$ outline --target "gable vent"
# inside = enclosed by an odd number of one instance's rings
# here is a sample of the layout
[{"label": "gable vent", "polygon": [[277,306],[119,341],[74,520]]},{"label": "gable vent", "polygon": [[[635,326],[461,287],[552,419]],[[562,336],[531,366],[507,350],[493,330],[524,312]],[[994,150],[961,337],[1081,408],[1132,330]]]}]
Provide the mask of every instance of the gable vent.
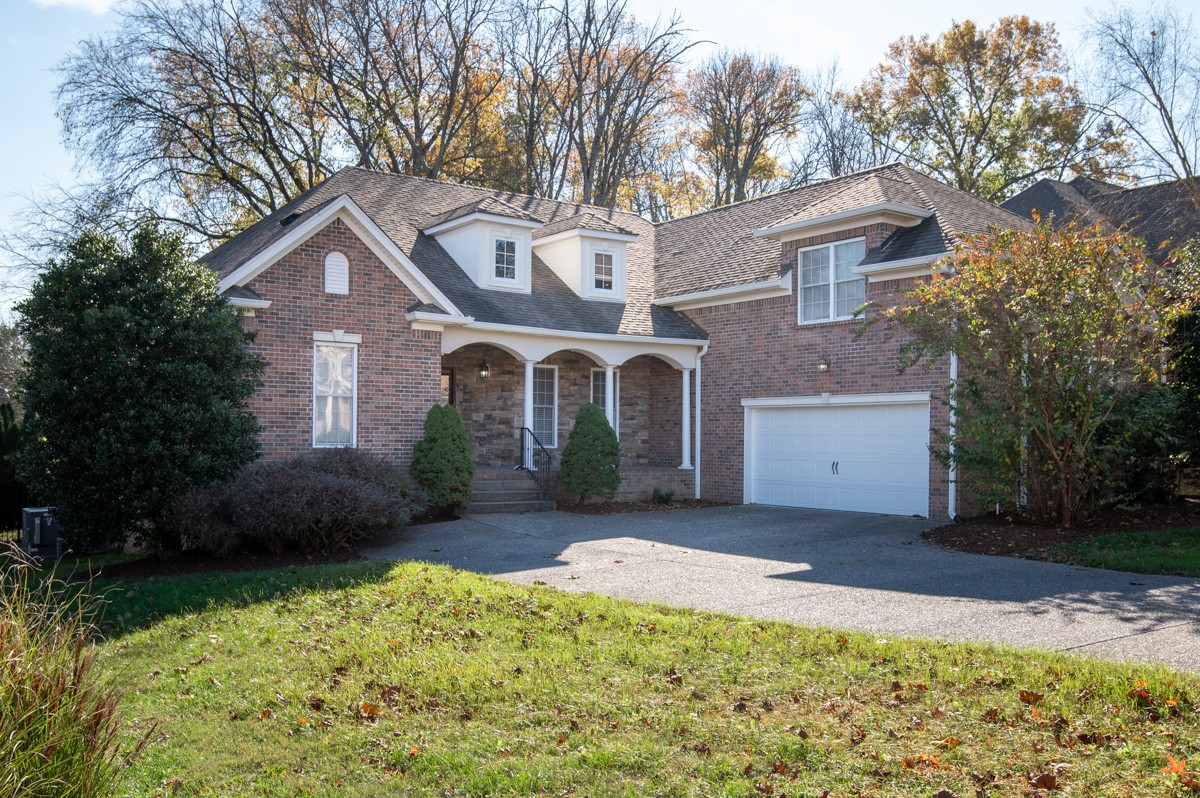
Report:
[{"label": "gable vent", "polygon": [[328,254],[325,259],[324,285],[326,293],[335,294],[349,294],[349,265],[347,257],[343,253],[334,251]]}]

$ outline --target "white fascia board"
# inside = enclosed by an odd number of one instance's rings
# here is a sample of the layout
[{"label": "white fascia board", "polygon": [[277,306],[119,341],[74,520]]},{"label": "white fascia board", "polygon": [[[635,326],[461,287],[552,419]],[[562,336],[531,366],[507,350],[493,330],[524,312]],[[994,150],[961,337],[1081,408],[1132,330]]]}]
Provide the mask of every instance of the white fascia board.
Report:
[{"label": "white fascia board", "polygon": [[520,227],[530,229],[538,229],[544,226],[542,223],[529,220],[503,216],[484,212],[475,212],[443,222],[421,231],[427,235],[434,236],[476,222],[483,222],[491,224],[497,224],[509,227]]},{"label": "white fascia board", "polygon": [[229,297],[228,299],[230,306],[237,308],[256,310],[269,308],[272,304],[272,300],[256,299],[245,297]]},{"label": "white fascia board", "polygon": [[616,233],[605,231],[594,231],[580,228],[560,232],[546,237],[533,239],[532,246],[535,250],[540,246],[549,244],[575,237],[590,239],[630,243],[638,240],[638,235]]},{"label": "white fascia board", "polygon": [[462,326],[475,330],[503,332],[526,335],[552,337],[563,337],[602,341],[647,342],[662,344],[684,345],[699,348],[708,344],[707,339],[685,339],[643,336],[627,334],[613,334],[582,332],[567,330],[532,327],[473,321]]},{"label": "white fascia board", "polygon": [[411,323],[417,322],[429,325],[435,325],[438,329],[449,326],[461,326],[469,324],[474,321],[474,317],[455,316],[427,311],[411,311],[405,314],[405,319]]},{"label": "white fascia board", "polygon": [[311,217],[290,227],[284,236],[250,259],[220,281],[218,291],[225,292],[234,287],[245,285],[335,218],[342,218],[352,228],[367,234],[364,242],[396,276],[423,301],[443,307],[453,315],[464,316],[457,308],[390,239],[348,195],[342,194]]},{"label": "white fascia board", "polygon": [[903,392],[901,393],[854,394],[823,394],[816,396],[745,398],[741,400],[741,405],[746,408],[763,407],[790,407],[848,405],[909,404],[926,403],[931,400],[931,392]]},{"label": "white fascia board", "polygon": [[[901,279],[909,277],[926,276],[930,274],[932,265],[949,257],[952,253],[948,251],[941,253],[873,264],[866,266],[853,267],[852,272],[867,277],[869,281],[885,279]],[[940,270],[944,272],[949,272],[943,265]]]},{"label": "white fascia board", "polygon": [[700,307],[735,303],[792,294],[791,270],[777,278],[755,283],[730,286],[656,299],[651,304],[670,307],[676,310],[683,310]]},{"label": "white fascia board", "polygon": [[871,205],[767,227],[753,231],[752,235],[756,237],[775,238],[799,231],[872,216],[887,215],[910,219],[914,223],[934,215],[932,210],[897,202],[884,202]]}]

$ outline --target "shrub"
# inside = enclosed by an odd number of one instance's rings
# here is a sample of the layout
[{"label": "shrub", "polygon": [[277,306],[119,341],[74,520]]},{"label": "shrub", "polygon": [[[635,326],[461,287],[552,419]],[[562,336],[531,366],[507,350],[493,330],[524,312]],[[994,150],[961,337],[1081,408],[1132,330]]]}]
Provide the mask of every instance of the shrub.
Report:
[{"label": "shrub", "polygon": [[1132,506],[1148,502],[1170,501],[1177,497],[1180,485],[1181,468],[1187,446],[1181,414],[1182,397],[1179,392],[1166,385],[1157,385],[1143,391],[1127,393],[1116,402],[1111,413],[1097,432],[1097,447],[1104,456],[1102,477],[1096,481],[1099,488],[1096,503]]},{"label": "shrub", "polygon": [[295,552],[313,553],[352,549],[357,542],[404,525],[425,508],[422,494],[411,486],[400,468],[378,456],[358,449],[319,450],[288,461],[258,463],[248,467],[236,479],[190,491],[173,505],[168,524],[181,536],[185,547],[226,557],[240,550],[268,549],[274,553]]},{"label": "shrub", "polygon": [[471,500],[471,486],[474,470],[470,441],[457,410],[451,405],[435,405],[430,408],[424,424],[424,437],[414,447],[410,472],[427,493],[429,506],[444,512],[467,506]]},{"label": "shrub", "polygon": [[79,588],[37,573],[28,559],[12,546],[0,556],[0,653],[0,795],[28,798],[84,798],[115,793],[119,774],[129,759],[144,747],[153,731],[152,727],[125,745],[120,741],[122,723],[118,713],[119,692],[97,672],[92,632],[93,604]]},{"label": "shrub", "polygon": [[620,484],[620,456],[619,443],[602,410],[594,404],[586,403],[581,407],[562,455],[560,476],[564,490],[578,495],[580,503],[594,496],[612,498]]},{"label": "shrub", "polygon": [[674,491],[664,491],[656,486],[652,491],[651,502],[658,505],[670,505],[674,499]]}]

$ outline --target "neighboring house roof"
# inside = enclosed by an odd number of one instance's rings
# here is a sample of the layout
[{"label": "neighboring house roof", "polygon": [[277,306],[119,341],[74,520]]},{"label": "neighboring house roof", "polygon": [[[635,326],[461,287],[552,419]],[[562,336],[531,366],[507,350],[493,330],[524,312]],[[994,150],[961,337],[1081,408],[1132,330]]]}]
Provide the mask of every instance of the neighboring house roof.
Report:
[{"label": "neighboring house roof", "polygon": [[1035,211],[1055,225],[1064,225],[1074,220],[1087,224],[1099,222],[1126,228],[1132,234],[1145,240],[1152,251],[1175,246],[1200,237],[1200,213],[1191,200],[1183,181],[1171,181],[1134,188],[1122,188],[1086,178],[1076,178],[1069,183],[1044,179],[1005,202],[1002,207],[1028,217]]},{"label": "neighboring house roof", "polygon": [[[635,214],[351,167],[342,170],[201,258],[223,278],[286,235],[290,227],[344,194],[350,198],[463,314],[484,322],[523,327],[605,334],[623,334],[699,340],[706,338],[702,330],[679,312],[653,305],[655,225]],[[498,209],[502,202],[507,214],[517,212],[550,225],[586,214],[590,225],[604,225],[639,236],[627,248],[628,279],[626,303],[598,302],[580,298],[534,254],[530,294],[479,288],[434,239],[420,231],[464,213],[483,212],[495,214],[497,210],[463,209],[472,204]]]},{"label": "neighboring house roof", "polygon": [[754,230],[888,202],[930,209],[933,214],[913,227],[901,229],[863,263],[869,265],[937,255],[950,250],[961,235],[987,232],[994,227],[1029,226],[1026,220],[898,164],[888,165],[718,208],[657,226],[656,283],[658,297],[682,295],[743,284],[765,282],[781,275],[778,241],[753,237]]}]

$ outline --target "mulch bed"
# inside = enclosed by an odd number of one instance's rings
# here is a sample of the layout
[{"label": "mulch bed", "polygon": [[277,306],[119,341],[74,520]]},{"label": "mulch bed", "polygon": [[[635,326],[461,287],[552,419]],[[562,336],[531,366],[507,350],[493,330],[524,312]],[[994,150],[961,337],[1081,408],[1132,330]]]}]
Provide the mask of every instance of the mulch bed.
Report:
[{"label": "mulch bed", "polygon": [[1057,545],[1085,540],[1103,534],[1122,531],[1153,531],[1179,527],[1200,526],[1200,498],[1188,497],[1169,504],[1145,507],[1134,511],[1113,508],[1094,514],[1068,529],[1038,525],[1022,519],[1008,516],[984,515],[958,523],[927,530],[923,535],[926,540],[945,547],[971,553],[1011,556],[1028,559],[1053,559],[1049,552]]},{"label": "mulch bed", "polygon": [[[210,555],[196,554],[182,554],[164,557],[149,556],[138,559],[103,565],[90,573],[91,579],[142,579],[214,572],[243,572],[288,567],[343,563],[363,559],[355,552],[337,552],[328,554],[308,555],[294,553],[278,555],[267,553],[241,553],[228,558],[217,558]],[[75,567],[74,579],[83,580],[89,578],[86,561],[82,559]]]},{"label": "mulch bed", "polygon": [[687,499],[680,499],[664,504],[651,501],[624,501],[590,502],[582,504],[558,503],[558,511],[583,515],[609,515],[627,513],[654,511],[658,512],[685,509],[691,509],[724,506],[728,503],[721,502]]}]

